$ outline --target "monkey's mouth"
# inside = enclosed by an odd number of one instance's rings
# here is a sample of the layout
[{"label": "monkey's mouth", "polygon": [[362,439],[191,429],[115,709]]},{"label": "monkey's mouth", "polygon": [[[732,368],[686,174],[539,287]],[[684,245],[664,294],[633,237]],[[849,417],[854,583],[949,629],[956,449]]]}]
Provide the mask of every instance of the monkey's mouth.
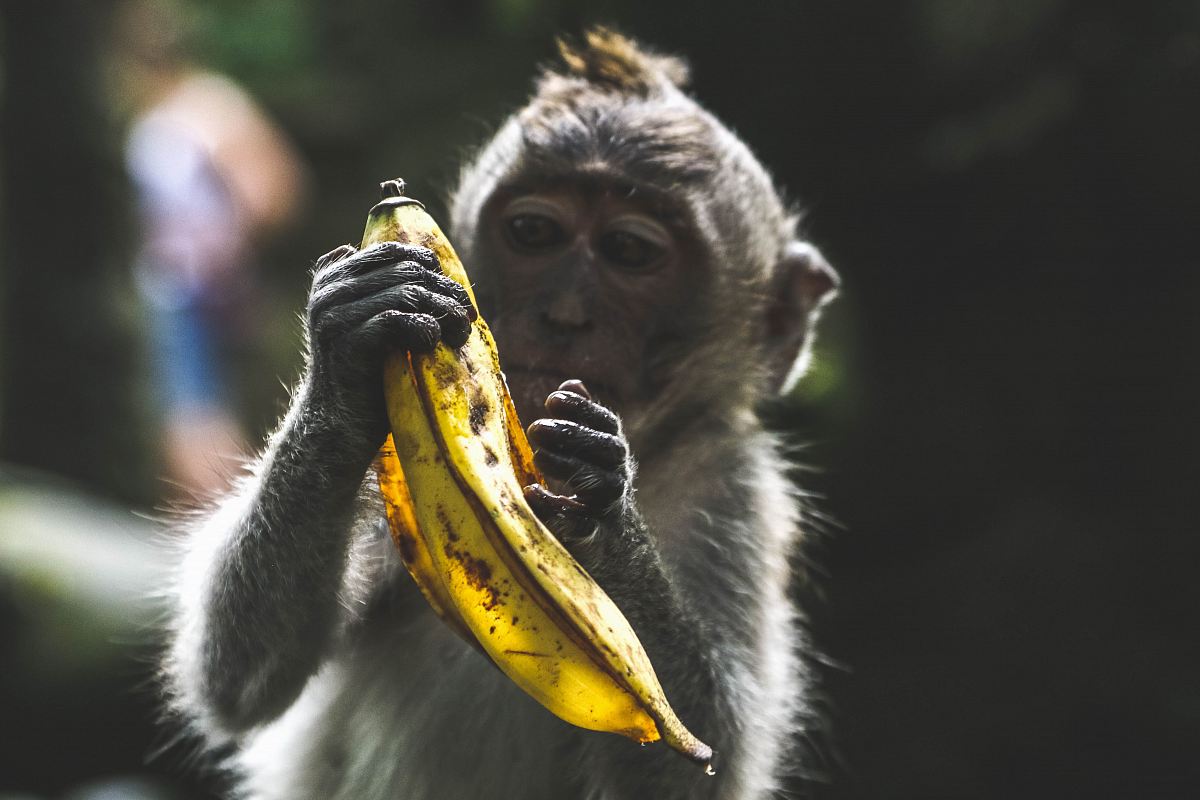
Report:
[{"label": "monkey's mouth", "polygon": [[581,380],[591,393],[606,394],[609,389],[608,382],[594,375],[590,375],[579,369],[568,367],[564,368],[530,367],[514,365],[505,367],[502,371],[510,385],[521,383],[553,383],[555,388],[563,382],[569,380]]}]

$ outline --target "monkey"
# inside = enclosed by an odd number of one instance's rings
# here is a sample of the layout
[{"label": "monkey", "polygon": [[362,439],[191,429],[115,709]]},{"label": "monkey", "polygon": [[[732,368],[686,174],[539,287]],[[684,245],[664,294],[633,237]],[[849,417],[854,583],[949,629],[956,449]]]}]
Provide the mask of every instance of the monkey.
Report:
[{"label": "monkey", "polygon": [[561,61],[541,69],[528,103],[508,118],[462,170],[451,200],[449,230],[475,283],[476,300],[498,343],[503,371],[548,483],[525,490],[532,508],[622,610],[639,636],[676,713],[717,752],[713,777],[660,744],[640,747],[621,737],[574,729],[539,706],[434,616],[403,567],[388,536],[371,464],[388,431],[380,375],[387,352],[462,346],[475,312],[462,288],[440,275],[433,252],[401,243],[339,247],[316,261],[305,317],[306,365],[281,422],[236,488],[203,515],[187,523],[163,671],[171,708],[225,761],[242,799],[644,798],[767,798],[780,789],[810,705],[796,609],[789,599],[790,557],[800,534],[801,510],[778,436],[765,428],[757,410],[804,374],[819,313],[839,288],[838,274],[799,232],[799,217],[747,146],[688,93],[686,64],[602,27],[560,46]]}]

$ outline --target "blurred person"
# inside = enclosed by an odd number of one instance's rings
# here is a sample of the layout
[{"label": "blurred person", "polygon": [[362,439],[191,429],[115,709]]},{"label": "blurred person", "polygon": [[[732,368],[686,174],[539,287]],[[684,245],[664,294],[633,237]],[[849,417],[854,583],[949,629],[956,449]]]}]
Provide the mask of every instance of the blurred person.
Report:
[{"label": "blurred person", "polygon": [[162,1],[140,0],[126,4],[117,18],[117,68],[120,90],[132,116],[125,148],[125,162],[136,195],[141,235],[134,264],[135,282],[145,305],[155,399],[163,424],[162,451],[168,478],[189,493],[204,495],[223,488],[246,450],[245,435],[237,418],[229,373],[231,355],[254,341],[261,320],[255,316],[258,287],[254,269],[257,246],[295,219],[305,192],[305,171],[288,140],[243,89],[230,79],[198,67],[186,57],[181,17]]}]

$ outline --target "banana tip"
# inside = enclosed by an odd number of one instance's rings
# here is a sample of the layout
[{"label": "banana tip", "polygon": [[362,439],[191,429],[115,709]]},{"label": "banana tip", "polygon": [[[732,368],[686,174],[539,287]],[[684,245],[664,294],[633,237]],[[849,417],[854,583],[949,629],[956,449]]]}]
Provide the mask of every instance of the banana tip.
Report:
[{"label": "banana tip", "polygon": [[711,747],[698,740],[695,744],[685,750],[681,751],[686,757],[698,764],[703,765],[705,773],[709,775],[715,775],[716,771],[713,765],[714,753]]}]

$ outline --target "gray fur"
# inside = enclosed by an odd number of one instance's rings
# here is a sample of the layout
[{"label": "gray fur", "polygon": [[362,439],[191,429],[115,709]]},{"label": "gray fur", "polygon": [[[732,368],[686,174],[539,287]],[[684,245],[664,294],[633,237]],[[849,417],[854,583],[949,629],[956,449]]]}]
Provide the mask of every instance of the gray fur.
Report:
[{"label": "gray fur", "polygon": [[[753,323],[728,319],[697,330],[687,349],[675,351],[658,403],[625,414],[624,425],[639,466],[624,512],[572,548],[633,623],[681,720],[718,751],[715,778],[660,745],[641,748],[619,737],[579,730],[561,722],[528,698],[436,618],[408,578],[386,533],[368,465],[373,449],[366,412],[344,400],[346,378],[332,378],[329,357],[314,343],[307,373],[278,432],[240,488],[189,529],[166,673],[173,705],[208,743],[235,745],[228,767],[238,776],[238,797],[324,800],[525,798],[631,800],[635,798],[766,798],[777,790],[806,705],[795,613],[788,599],[789,557],[798,537],[799,504],[776,439],[762,428],[753,410],[771,386],[768,354]],[[720,309],[762,310],[774,266],[796,239],[795,224],[766,173],[739,140],[680,90],[682,64],[627,48],[543,77],[531,105],[510,119],[464,174],[452,208],[456,243],[475,269],[478,223],[495,188],[520,176],[605,174],[682,198],[688,224],[705,243]]]}]

